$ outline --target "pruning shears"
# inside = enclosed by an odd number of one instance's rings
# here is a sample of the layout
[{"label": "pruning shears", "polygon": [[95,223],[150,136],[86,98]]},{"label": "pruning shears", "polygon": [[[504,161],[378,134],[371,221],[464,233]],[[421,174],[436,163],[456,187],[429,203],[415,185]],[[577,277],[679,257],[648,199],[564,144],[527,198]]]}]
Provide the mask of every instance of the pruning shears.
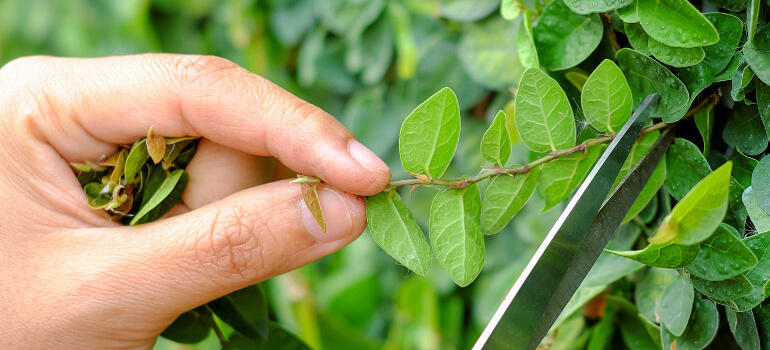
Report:
[{"label": "pruning shears", "polygon": [[659,100],[659,94],[651,94],[645,99],[615,137],[570,201],[502,302],[473,347],[474,350],[487,349],[536,349],[579,286],[638,196],[674,138],[673,129],[665,130],[656,143],[615,189],[611,195],[607,196],[624,162]]}]

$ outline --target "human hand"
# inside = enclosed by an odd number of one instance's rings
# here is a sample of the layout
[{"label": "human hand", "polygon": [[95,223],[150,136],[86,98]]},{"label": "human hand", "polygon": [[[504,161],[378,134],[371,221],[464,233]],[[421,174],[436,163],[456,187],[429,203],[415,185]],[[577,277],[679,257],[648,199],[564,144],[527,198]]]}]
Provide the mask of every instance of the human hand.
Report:
[{"label": "human hand", "polygon": [[[358,237],[365,226],[365,206],[359,195],[372,195],[384,189],[391,175],[386,165],[356,140],[351,133],[327,113],[228,61],[217,57],[150,54],[96,59],[75,59],[36,57],[17,59],[0,70],[0,283],[3,288],[0,348],[151,348],[157,336],[178,314],[228,293],[302,266],[337,250]],[[101,211],[88,208],[87,201],[68,163],[100,159],[146,135],[150,125],[158,136],[203,136],[194,160],[186,167],[191,179],[183,196],[184,213],[149,224],[131,227],[117,226]],[[318,188],[328,232],[323,233],[302,201],[299,185],[283,181],[256,186],[266,179],[265,156],[272,156],[297,173],[318,177],[328,184]]]}]

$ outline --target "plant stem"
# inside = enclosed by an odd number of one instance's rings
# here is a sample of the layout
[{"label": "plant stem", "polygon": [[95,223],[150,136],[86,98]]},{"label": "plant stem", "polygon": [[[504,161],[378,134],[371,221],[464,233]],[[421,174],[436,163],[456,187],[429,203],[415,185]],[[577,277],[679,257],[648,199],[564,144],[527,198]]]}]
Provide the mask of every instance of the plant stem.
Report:
[{"label": "plant stem", "polygon": [[228,343],[226,338],[225,336],[215,321],[212,325],[213,330],[217,337],[219,341],[221,347],[225,347]]},{"label": "plant stem", "polygon": [[619,51],[622,47],[619,44],[615,35],[614,30],[612,27],[612,19],[608,13],[601,13],[600,15],[603,22],[605,32],[610,43],[615,51]]},{"label": "plant stem", "polygon": [[[495,167],[482,169],[477,175],[467,178],[445,179],[430,179],[421,174],[420,178],[414,178],[394,181],[390,183],[388,190],[392,190],[404,186],[412,186],[435,185],[453,188],[462,188],[488,178],[500,175],[515,175],[525,173],[536,167],[558,158],[563,157],[578,152],[584,151],[593,146],[609,143],[615,138],[616,134],[604,135],[588,140],[571,148],[552,152],[547,155],[528,163],[508,168],[503,168]],[[712,105],[717,103],[719,99],[716,94],[712,94],[690,109],[680,120],[688,118],[707,106]],[[649,127],[642,130],[640,137],[645,135],[674,125],[675,123],[658,122]]]}]

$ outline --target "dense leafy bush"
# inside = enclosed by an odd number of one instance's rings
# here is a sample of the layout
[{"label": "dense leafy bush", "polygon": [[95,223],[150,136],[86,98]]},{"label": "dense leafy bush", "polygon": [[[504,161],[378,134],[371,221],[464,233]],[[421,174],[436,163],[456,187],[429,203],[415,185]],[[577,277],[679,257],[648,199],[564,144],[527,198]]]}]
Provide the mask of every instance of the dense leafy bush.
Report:
[{"label": "dense leafy bush", "polygon": [[[0,61],[35,52],[80,56],[148,51],[205,52],[226,56],[335,114],[368,146],[392,164],[395,180],[387,191],[367,199],[370,235],[328,259],[185,314],[190,324],[204,325],[189,341],[208,335],[214,321],[231,340],[231,347],[246,346],[266,328],[286,346],[292,338],[278,327],[290,329],[313,348],[468,348],[568,198],[635,107],[650,93],[662,94],[651,123],[625,163],[619,181],[655,142],[663,129],[676,128],[677,138],[608,246],[543,344],[552,349],[684,349],[719,348],[763,349],[770,346],[770,310],[763,304],[770,275],[770,232],[770,158],[764,160],[770,130],[770,25],[766,22],[768,5],[758,0],[706,0],[690,4],[685,0],[553,0],[545,3],[522,0],[368,1],[342,0],[143,2],[82,1],[69,4],[0,0]],[[151,136],[101,164],[81,164],[81,182],[95,207],[132,210],[126,222],[156,219],[185,182],[184,162],[195,151],[192,140],[167,140]],[[270,308],[230,313],[261,298],[264,289]],[[418,277],[374,251],[372,240]],[[130,183],[143,184],[144,194],[130,198],[124,191]],[[179,142],[178,156],[162,158]]]}]

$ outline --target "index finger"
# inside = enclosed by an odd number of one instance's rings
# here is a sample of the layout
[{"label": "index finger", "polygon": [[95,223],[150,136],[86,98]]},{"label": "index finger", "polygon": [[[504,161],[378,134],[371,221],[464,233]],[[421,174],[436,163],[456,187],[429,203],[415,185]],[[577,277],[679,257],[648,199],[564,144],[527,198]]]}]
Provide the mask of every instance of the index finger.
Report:
[{"label": "index finger", "polygon": [[148,54],[91,59],[37,57],[25,58],[9,63],[2,71],[3,87],[17,92],[32,93],[37,106],[43,112],[31,117],[44,119],[34,124],[40,133],[65,159],[73,161],[99,158],[104,155],[106,147],[133,142],[145,135],[151,125],[158,135],[204,137],[218,143],[250,154],[275,157],[297,173],[318,177],[340,190],[361,195],[370,195],[381,191],[390,180],[390,171],[384,162],[356,140],[354,136],[334,118],[319,108],[302,100],[267,80],[221,58],[210,56]]}]

